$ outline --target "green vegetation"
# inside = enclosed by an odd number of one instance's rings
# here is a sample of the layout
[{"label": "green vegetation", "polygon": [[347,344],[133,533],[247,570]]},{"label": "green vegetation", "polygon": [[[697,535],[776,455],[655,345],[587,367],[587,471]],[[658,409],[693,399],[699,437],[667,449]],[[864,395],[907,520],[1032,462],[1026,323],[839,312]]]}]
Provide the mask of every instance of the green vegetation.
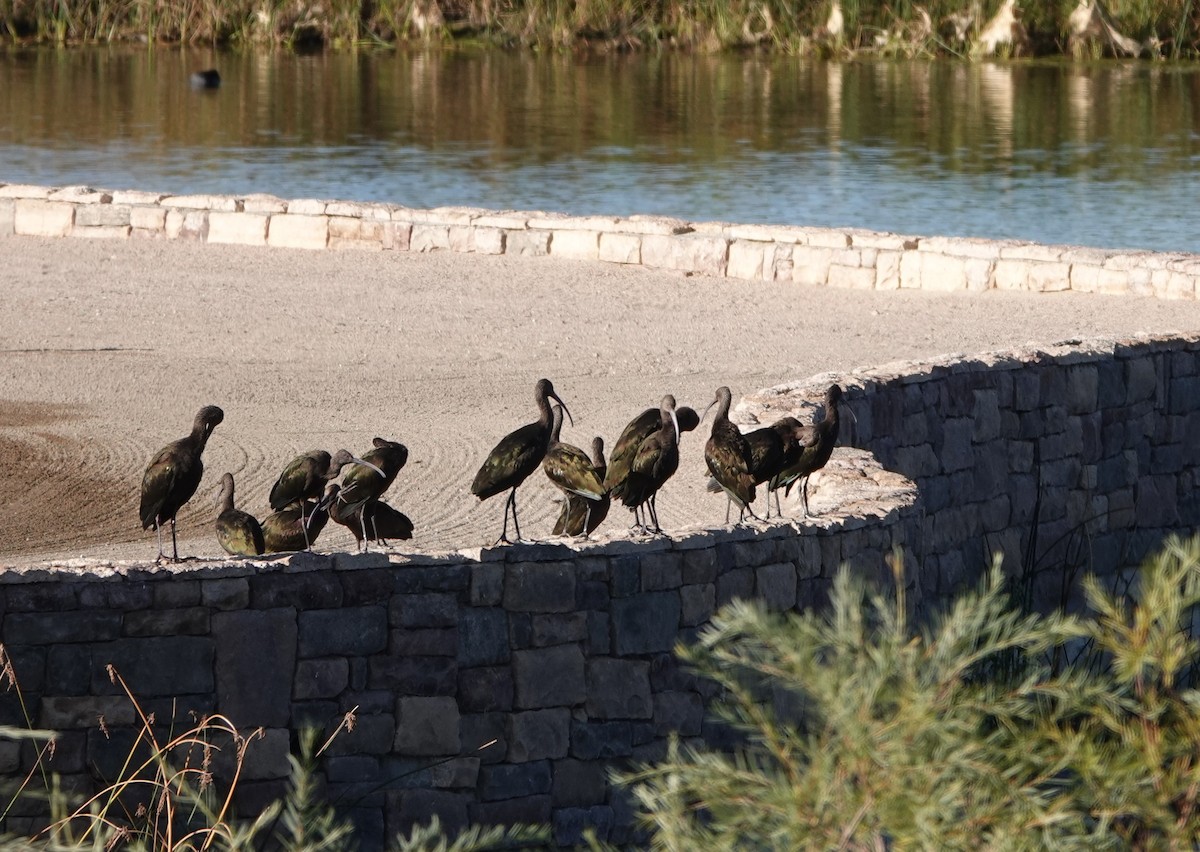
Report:
[{"label": "green vegetation", "polygon": [[[908,611],[901,557],[893,557],[890,594],[841,570],[824,613],[772,614],[744,601],[725,607],[692,645],[678,650],[690,667],[724,687],[715,712],[742,745],[727,752],[674,741],[664,762],[621,776],[642,806],[653,849],[1155,849],[1196,848],[1200,834],[1200,691],[1194,687],[1200,644],[1192,635],[1200,597],[1200,544],[1173,539],[1138,571],[1116,582],[1130,587],[1118,594],[1090,577],[1084,581],[1088,612],[1036,614],[1012,600],[998,562],[977,591],[962,596],[944,613],[915,624]],[[140,711],[139,736],[116,784],[68,811],[51,777],[42,779],[57,811],[49,829],[34,838],[0,840],[0,849],[232,850],[236,849],[337,850],[354,848],[350,830],[319,797],[312,770],[324,747],[309,735],[293,763],[291,794],[245,824],[230,818],[229,802],[246,752],[256,737],[243,737],[218,716],[160,742],[153,722]],[[449,842],[435,823],[392,841],[396,850],[465,850],[541,844],[547,835],[534,829],[472,830]],[[217,792],[211,772],[217,742],[224,744],[230,788]],[[47,733],[0,731],[44,741]]]},{"label": "green vegetation", "polygon": [[[0,31],[16,42],[106,42],[142,39],[151,42],[227,44],[330,45],[443,44],[473,42],[544,49],[677,49],[707,51],[758,48],[806,55],[847,56],[858,53],[911,56],[970,53],[984,27],[1001,6],[1001,0],[933,0],[927,3],[844,0],[838,4],[842,25],[829,30],[833,0],[674,0],[666,3],[626,0],[332,0],[327,4],[306,0],[294,3],[267,0],[0,0]],[[1104,10],[1104,17],[1151,55],[1193,57],[1200,53],[1200,12],[1191,0],[1135,0]],[[1029,38],[1022,47],[1002,47],[997,53],[1086,54],[1112,48],[1099,36],[1085,47],[1067,43],[1068,22],[1075,4],[1064,0],[1023,0],[1018,17]]]},{"label": "green vegetation", "polygon": [[903,593],[889,599],[843,572],[837,577],[829,613],[777,616],[741,602],[725,609],[693,646],[679,651],[694,668],[725,686],[728,697],[717,713],[747,742],[735,755],[676,744],[666,761],[625,778],[647,811],[656,849],[1103,849],[1194,848],[1200,837],[1200,692],[1189,685],[1200,647],[1190,634],[1195,606],[1200,600],[1200,541],[1173,541],[1139,571],[1136,600],[1112,594],[1090,578],[1085,583],[1090,615],[1031,615],[1010,604],[998,564],[978,592],[965,596],[923,630],[909,623]]}]

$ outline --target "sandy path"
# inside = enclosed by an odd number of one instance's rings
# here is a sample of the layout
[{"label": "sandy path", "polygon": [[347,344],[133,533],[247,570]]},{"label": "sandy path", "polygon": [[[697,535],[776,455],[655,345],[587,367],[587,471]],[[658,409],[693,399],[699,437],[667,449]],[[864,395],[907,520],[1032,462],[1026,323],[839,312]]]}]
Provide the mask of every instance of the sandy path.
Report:
[{"label": "sandy path", "polygon": [[[600,264],[453,254],[320,253],[166,243],[0,238],[0,542],[0,565],[27,565],[60,558],[141,559],[156,553],[153,533],[140,531],[136,507],[143,468],[156,449],[187,432],[198,407],[218,403],[227,413],[205,452],[205,481],[180,518],[181,553],[219,556],[212,530],[219,475],[230,470],[237,480],[239,506],[263,517],[267,493],[281,466],[299,451],[320,447],[365,452],[375,434],[405,442],[411,458],[388,498],[418,524],[411,550],[445,550],[491,542],[499,532],[503,497],[480,504],[467,490],[476,468],[502,434],[535,418],[531,388],[540,376],[550,377],[577,419],[563,439],[585,447],[597,433],[611,443],[629,418],[668,392],[700,410],[722,383],[735,395],[812,374],[958,351],[976,352],[1068,338],[1200,330],[1200,304],[1139,298],[991,292],[979,295],[853,292],[709,279]],[[703,492],[703,434],[685,436],[680,472],[659,497],[660,517],[667,528],[722,522],[725,499]],[[517,493],[525,535],[547,535],[557,510],[554,490],[537,474]],[[318,549],[347,548],[353,539],[331,525]],[[617,507],[603,529],[624,529],[629,515]]]}]

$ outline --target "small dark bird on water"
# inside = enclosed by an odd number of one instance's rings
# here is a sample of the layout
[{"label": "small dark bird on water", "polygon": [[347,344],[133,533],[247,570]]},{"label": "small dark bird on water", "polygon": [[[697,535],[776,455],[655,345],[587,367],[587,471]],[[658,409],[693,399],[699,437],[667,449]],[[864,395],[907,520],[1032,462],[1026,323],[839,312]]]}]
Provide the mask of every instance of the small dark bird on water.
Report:
[{"label": "small dark bird on water", "polygon": [[217,69],[205,69],[191,74],[189,80],[192,87],[199,89],[217,89],[221,84],[221,77]]},{"label": "small dark bird on water", "polygon": [[[270,491],[269,502],[272,509],[278,512],[298,502],[303,510],[306,500],[318,501],[324,496],[326,483],[339,475],[345,466],[354,463],[372,468],[381,477],[386,476],[379,467],[355,456],[345,449],[340,449],[332,457],[325,450],[314,450],[295,457],[284,469]],[[309,525],[301,523],[300,530],[302,534],[309,529]],[[302,511],[301,522],[305,518]]]},{"label": "small dark bird on water", "polygon": [[158,536],[159,550],[157,561],[165,559],[162,543],[162,524],[170,522],[173,552],[172,561],[179,562],[176,539],[175,522],[177,512],[194,494],[202,479],[203,467],[201,456],[212,431],[223,419],[223,411],[217,406],[206,406],[197,413],[190,434],[167,445],[154,456],[145,469],[141,487],[140,518],[143,529],[154,527]]},{"label": "small dark bird on water", "polygon": [[755,484],[751,469],[752,463],[750,446],[740,431],[729,419],[728,414],[731,403],[731,393],[729,387],[723,386],[717,389],[715,398],[706,409],[705,413],[715,405],[717,409],[710,435],[705,448],[705,460],[710,473],[730,498],[740,505],[739,523],[746,513],[757,519],[750,506],[755,496]]},{"label": "small dark bird on water", "polygon": [[232,555],[254,556],[261,555],[265,548],[263,531],[258,521],[248,513],[234,507],[234,479],[232,474],[227,472],[223,476],[221,481],[220,512],[216,520],[215,527],[218,540],[224,550]]},{"label": "small dark bird on water", "polygon": [[521,539],[516,510],[515,493],[518,486],[541,464],[551,440],[552,414],[549,400],[553,399],[561,405],[573,426],[573,420],[567,407],[556,393],[550,380],[542,378],[536,383],[534,394],[539,413],[539,419],[508,434],[490,452],[472,482],[471,490],[481,501],[508,490],[502,533],[496,543],[509,542],[506,534],[510,508],[517,539]]},{"label": "small dark bird on water", "polygon": [[[598,527],[607,516],[610,506],[610,496],[606,490],[601,500],[591,500],[568,492],[558,519],[552,531],[553,535],[582,536],[588,537]],[[597,436],[592,441],[592,466],[603,484],[607,468],[604,453],[603,437]]]},{"label": "small dark bird on water", "polygon": [[[800,440],[804,448],[798,460],[778,475],[779,485],[784,486],[786,496],[794,484],[802,479],[801,497],[805,518],[810,515],[807,493],[808,480],[811,475],[824,467],[828,461],[837,442],[840,428],[840,406],[844,393],[838,384],[832,384],[825,394],[825,409],[823,418],[803,430]],[[853,410],[847,409],[853,419]]]},{"label": "small dark bird on water", "polygon": [[560,440],[562,410],[560,406],[555,406],[552,415],[551,439],[542,463],[543,469],[551,482],[563,492],[566,498],[577,496],[587,501],[589,505],[585,507],[584,532],[585,538],[590,519],[591,503],[601,501],[605,496],[601,474],[597,473],[591,459],[583,450]]},{"label": "small dark bird on water", "polygon": [[373,449],[363,454],[360,463],[347,472],[343,478],[337,500],[339,509],[330,511],[332,517],[358,515],[362,534],[359,540],[362,545],[376,537],[368,534],[366,527],[368,505],[378,500],[391,485],[408,460],[408,448],[401,443],[377,437],[373,439]]},{"label": "small dark bird on water", "polygon": [[653,533],[662,533],[656,510],[656,496],[658,491],[677,470],[679,458],[678,446],[680,431],[677,415],[675,398],[669,394],[663,398],[659,411],[659,428],[641,441],[624,480],[614,486],[612,494],[634,512],[635,526],[646,530],[644,519],[638,520],[638,509],[645,506],[654,526]]},{"label": "small dark bird on water", "polygon": [[295,502],[267,516],[261,523],[264,539],[264,553],[310,550],[330,518],[327,510],[320,508],[319,502],[311,501]]}]

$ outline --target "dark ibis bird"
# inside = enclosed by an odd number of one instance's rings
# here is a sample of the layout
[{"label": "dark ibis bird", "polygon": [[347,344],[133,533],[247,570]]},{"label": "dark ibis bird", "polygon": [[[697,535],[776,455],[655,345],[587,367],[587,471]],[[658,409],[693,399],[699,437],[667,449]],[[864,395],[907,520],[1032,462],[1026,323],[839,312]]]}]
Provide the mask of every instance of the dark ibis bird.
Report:
[{"label": "dark ibis bird", "polygon": [[[591,500],[568,492],[558,519],[552,531],[553,535],[589,536],[607,516],[610,506],[610,497],[606,489],[603,497],[599,500]],[[604,442],[602,437],[596,436],[592,443],[592,466],[602,483],[605,478],[607,467],[604,454]]]},{"label": "dark ibis bird", "polygon": [[[625,479],[642,441],[659,430],[662,424],[660,407],[646,409],[631,421],[622,432],[614,445],[605,476],[605,486],[610,492]],[[692,408],[685,406],[675,408],[676,418],[680,433],[691,431],[698,426],[700,418]]]},{"label": "dark ibis bird", "polygon": [[339,475],[344,467],[352,463],[362,465],[372,469],[382,478],[386,475],[378,466],[357,457],[342,448],[332,456],[324,450],[314,450],[295,457],[285,468],[271,489],[269,496],[270,507],[277,512],[298,502],[302,510],[300,529],[302,534],[312,526],[302,523],[306,517],[303,510],[307,501],[318,501],[324,496],[326,483]]},{"label": "dark ibis bird", "polygon": [[766,518],[770,518],[770,496],[775,495],[777,515],[782,516],[778,493],[778,489],[785,484],[781,480],[783,472],[799,461],[803,451],[809,440],[807,433],[808,428],[794,417],[788,416],[777,421],[770,427],[778,433],[782,443],[783,453],[778,465],[766,481],[768,497]]},{"label": "dark ibis bird", "polygon": [[508,516],[511,509],[517,540],[521,539],[514,496],[517,488],[541,463],[550,444],[552,425],[551,399],[561,404],[573,426],[573,419],[566,405],[556,393],[550,380],[542,378],[536,383],[534,395],[540,418],[508,434],[494,447],[475,476],[470,491],[482,501],[508,490],[509,494],[506,502],[502,534],[496,543],[508,542],[507,533]]},{"label": "dark ibis bird", "polygon": [[158,560],[164,559],[162,540],[162,525],[170,521],[173,551],[172,561],[179,561],[176,539],[175,523],[177,511],[193,496],[201,481],[203,472],[201,456],[212,431],[223,419],[223,410],[215,406],[205,406],[196,415],[190,434],[167,445],[154,456],[145,469],[141,486],[140,517],[143,530],[153,526],[158,536],[159,549]]},{"label": "dark ibis bird", "polygon": [[265,548],[263,531],[258,521],[248,513],[234,507],[234,479],[232,474],[227,472],[223,476],[221,481],[220,512],[216,520],[215,527],[218,540],[224,550],[232,555],[254,556],[261,555]]},{"label": "dark ibis bird", "polygon": [[376,500],[389,488],[408,460],[408,449],[401,443],[377,437],[373,441],[373,448],[362,456],[361,463],[351,468],[343,477],[337,500],[339,506],[338,511],[331,510],[331,516],[358,514],[362,535],[360,544],[375,538],[368,535],[364,525],[366,521],[366,506]]},{"label": "dark ibis bird", "polygon": [[325,526],[330,514],[315,501],[297,501],[267,516],[261,523],[266,553],[309,550]]},{"label": "dark ibis bird", "polygon": [[729,419],[728,414],[731,403],[731,393],[729,387],[723,386],[716,391],[715,398],[705,411],[705,415],[715,404],[716,410],[710,436],[705,447],[705,460],[710,473],[727,495],[739,505],[739,523],[746,513],[757,519],[750,506],[755,496],[755,484],[751,468],[752,464],[751,449],[744,436]]},{"label": "dark ibis bird", "polygon": [[205,69],[191,73],[189,81],[193,88],[202,89],[215,89],[219,87],[221,83],[221,77],[218,69]]},{"label": "dark ibis bird", "polygon": [[563,492],[567,499],[572,495],[585,499],[589,505],[585,507],[584,534],[586,538],[590,517],[591,503],[601,501],[605,495],[602,475],[597,473],[591,458],[580,448],[561,441],[562,407],[555,406],[552,415],[551,439],[542,462],[543,469],[551,482]]},{"label": "dark ibis bird", "polygon": [[679,458],[678,446],[680,431],[674,397],[669,394],[663,398],[659,411],[659,428],[641,441],[624,480],[613,487],[613,496],[621,500],[622,504],[634,511],[635,526],[646,527],[645,521],[639,522],[638,509],[645,506],[654,526],[653,533],[660,533],[661,529],[656,512],[656,493],[677,470]]},{"label": "dark ibis bird", "polygon": [[[790,494],[791,487],[800,479],[802,505],[805,517],[810,515],[807,494],[808,480],[812,473],[822,469],[828,461],[837,442],[840,428],[840,406],[844,393],[838,384],[832,384],[826,392],[823,418],[812,425],[803,429],[800,436],[803,449],[798,460],[779,474],[779,485],[783,485],[785,495]],[[854,417],[853,411],[848,408],[850,415]]]},{"label": "dark ibis bird", "polygon": [[329,507],[329,517],[351,531],[360,547],[366,541],[379,541],[387,547],[389,540],[408,540],[413,537],[414,525],[408,517],[391,506],[377,499],[368,501],[362,508],[360,517],[356,518],[354,512],[348,512],[345,504],[336,499],[340,486],[331,482],[321,505]]}]

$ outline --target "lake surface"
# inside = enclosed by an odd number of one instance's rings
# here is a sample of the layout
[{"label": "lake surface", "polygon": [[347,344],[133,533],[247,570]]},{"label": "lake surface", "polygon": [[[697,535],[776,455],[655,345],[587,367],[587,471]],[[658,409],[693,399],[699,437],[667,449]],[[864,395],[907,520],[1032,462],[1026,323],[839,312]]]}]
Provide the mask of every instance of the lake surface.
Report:
[{"label": "lake surface", "polygon": [[[9,49],[0,53],[0,177],[2,181],[191,193],[247,194],[385,201],[416,207],[457,205],[594,214],[666,214],[690,220],[856,227],[907,234],[1022,238],[1042,242],[1200,252],[1200,67],[1160,64],[987,63],[862,61],[833,63],[788,57],[659,55],[573,56],[499,52],[210,53],[170,49]],[[192,70],[218,66],[224,81],[216,91],[193,90],[187,81]]]}]

